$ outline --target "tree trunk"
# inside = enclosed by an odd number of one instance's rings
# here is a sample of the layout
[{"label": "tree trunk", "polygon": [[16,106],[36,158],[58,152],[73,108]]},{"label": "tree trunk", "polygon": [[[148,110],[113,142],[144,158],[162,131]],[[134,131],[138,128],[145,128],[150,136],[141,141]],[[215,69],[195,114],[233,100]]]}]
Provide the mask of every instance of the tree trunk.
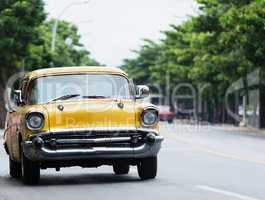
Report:
[{"label": "tree trunk", "polygon": [[5,107],[4,92],[5,90],[3,86],[0,86],[0,128],[3,129],[5,125],[6,110]]},{"label": "tree trunk", "polygon": [[260,107],[260,120],[259,118],[260,124],[260,128],[265,128],[265,85],[261,84],[260,89],[260,103],[259,101]]}]

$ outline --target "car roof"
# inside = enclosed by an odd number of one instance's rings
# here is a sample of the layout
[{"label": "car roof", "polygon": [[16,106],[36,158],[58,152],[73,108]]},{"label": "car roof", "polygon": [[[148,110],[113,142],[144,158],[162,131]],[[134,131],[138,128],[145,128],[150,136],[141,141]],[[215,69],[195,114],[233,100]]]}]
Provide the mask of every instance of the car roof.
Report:
[{"label": "car roof", "polygon": [[69,74],[88,73],[97,73],[95,72],[104,73],[115,74],[119,74],[127,76],[127,75],[124,71],[119,68],[115,67],[110,67],[100,66],[96,67],[92,66],[80,66],[76,67],[65,67],[49,68],[41,69],[37,70],[27,73],[26,77],[30,78],[29,79],[52,75]]}]

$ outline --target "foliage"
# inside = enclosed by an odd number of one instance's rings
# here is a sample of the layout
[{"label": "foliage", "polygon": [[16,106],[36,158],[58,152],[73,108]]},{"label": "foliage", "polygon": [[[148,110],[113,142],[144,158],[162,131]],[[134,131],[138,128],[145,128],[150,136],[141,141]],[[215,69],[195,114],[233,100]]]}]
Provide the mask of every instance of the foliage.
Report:
[{"label": "foliage", "polygon": [[83,46],[80,41],[80,38],[77,27],[65,21],[59,21],[58,26],[56,45],[56,49],[52,52],[50,48],[51,44],[52,35],[51,31],[55,21],[51,20],[47,21],[44,6],[43,0],[1,0],[0,3],[0,94],[0,127],[3,128],[5,114],[4,103],[4,90],[6,82],[10,76],[17,72],[49,67],[71,66],[92,65],[100,65],[95,60],[90,57],[90,53]]},{"label": "foliage", "polygon": [[[164,75],[168,72],[171,76],[171,83],[174,85],[179,82],[188,82],[196,85],[201,84],[209,84],[207,95],[217,103],[222,103],[224,99],[224,94],[228,85],[258,68],[264,69],[265,63],[265,1],[259,0],[197,0],[199,6],[199,10],[197,16],[191,17],[185,22],[179,25],[172,25],[170,30],[164,32],[164,39],[157,43],[155,48],[160,50],[153,54],[154,46],[146,45],[136,53],[139,55],[134,59],[128,59],[124,61],[123,69],[133,74],[133,78],[146,77],[145,73],[149,73],[150,78],[145,80],[158,83],[162,86],[165,85]],[[149,44],[155,43],[148,40]],[[218,91],[218,96],[215,92]],[[140,64],[145,63],[145,65]]]},{"label": "foliage", "polygon": [[134,59],[125,59],[123,67],[130,74],[132,79],[134,79],[135,83],[147,83],[151,81],[152,80],[150,76],[152,71],[152,67],[154,66],[157,59],[160,55],[160,47],[154,42],[150,40],[144,40],[145,44],[142,46],[140,51],[134,51],[138,57]]},{"label": "foliage", "polygon": [[30,44],[37,44],[39,41],[39,33],[38,29],[45,19],[45,15],[43,6],[43,0],[2,0],[0,4],[0,65],[0,73],[1,75],[0,80],[2,87],[4,82],[6,81],[7,77],[19,69],[19,67],[23,65],[23,61],[25,57],[30,53]]},{"label": "foliage", "polygon": [[39,31],[41,34],[41,45],[31,45],[31,52],[26,62],[29,70],[40,68],[52,67],[57,66],[55,67],[68,66],[92,66],[100,64],[90,57],[90,52],[86,50],[80,42],[80,36],[78,35],[78,31],[77,27],[68,22],[63,21],[59,21],[58,26],[56,40],[55,50],[51,52],[51,48],[52,32],[51,32],[53,25],[54,27],[55,20],[47,21],[40,26]]},{"label": "foliage", "polygon": [[55,20],[45,21],[46,16],[44,10],[44,5],[43,0],[2,0],[0,4],[0,67],[0,71],[1,75],[0,80],[3,88],[5,82],[10,75],[18,71],[26,70],[30,70],[47,67],[73,66],[88,65],[98,65],[99,63],[92,59],[89,52],[83,46],[80,42],[80,38],[77,27],[65,21],[59,21],[57,33],[56,48],[53,53],[50,49],[52,35],[51,31],[53,26],[54,26]]}]

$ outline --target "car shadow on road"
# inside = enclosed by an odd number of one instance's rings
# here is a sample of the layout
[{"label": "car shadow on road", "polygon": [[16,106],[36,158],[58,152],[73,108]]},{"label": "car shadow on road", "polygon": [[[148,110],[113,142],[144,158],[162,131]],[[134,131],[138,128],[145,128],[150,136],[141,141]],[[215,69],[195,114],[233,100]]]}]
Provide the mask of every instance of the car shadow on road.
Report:
[{"label": "car shadow on road", "polygon": [[70,185],[91,184],[107,184],[131,182],[136,182],[141,180],[139,178],[132,175],[117,175],[109,173],[93,173],[89,173],[87,174],[82,174],[78,175],[74,174],[73,175],[69,174],[65,175],[64,174],[56,175],[45,175],[41,176],[41,179],[39,184],[40,186],[51,185]]},{"label": "car shadow on road", "polygon": [[[137,182],[141,180],[136,176],[132,175],[117,175],[109,173],[96,173],[98,174],[93,173],[89,173],[87,174],[65,174],[55,175],[53,174],[49,175],[45,174],[41,175],[41,178],[39,183],[36,187],[40,186],[71,185],[81,185],[110,184],[126,183]],[[13,186],[15,187],[19,187],[23,186],[22,180],[18,179],[12,178],[7,175],[8,176],[0,176],[0,182],[2,186],[5,185]]]},{"label": "car shadow on road", "polygon": [[0,187],[2,188],[6,186],[17,186],[21,187],[19,186],[23,185],[21,181],[19,179],[13,178],[12,178],[8,175],[4,176],[0,176],[0,181],[1,185]]}]

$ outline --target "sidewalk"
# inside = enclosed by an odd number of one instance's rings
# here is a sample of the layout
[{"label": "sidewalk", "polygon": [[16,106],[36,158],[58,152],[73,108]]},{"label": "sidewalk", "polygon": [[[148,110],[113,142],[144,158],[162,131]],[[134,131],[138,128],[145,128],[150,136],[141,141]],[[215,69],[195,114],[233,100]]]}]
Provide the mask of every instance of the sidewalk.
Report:
[{"label": "sidewalk", "polygon": [[261,129],[250,127],[237,126],[230,124],[212,124],[208,122],[204,121],[198,121],[200,122],[193,120],[176,120],[177,125],[178,124],[195,126],[208,127],[213,128],[216,130],[234,132],[240,132],[244,134],[253,135],[258,136],[265,137],[265,129]]},{"label": "sidewalk", "polygon": [[225,128],[224,129],[233,131],[236,130],[234,131],[239,131],[243,133],[250,134],[254,134],[262,136],[265,136],[265,131],[264,129],[260,129],[251,127],[241,127],[229,125],[221,125],[221,128]]}]

